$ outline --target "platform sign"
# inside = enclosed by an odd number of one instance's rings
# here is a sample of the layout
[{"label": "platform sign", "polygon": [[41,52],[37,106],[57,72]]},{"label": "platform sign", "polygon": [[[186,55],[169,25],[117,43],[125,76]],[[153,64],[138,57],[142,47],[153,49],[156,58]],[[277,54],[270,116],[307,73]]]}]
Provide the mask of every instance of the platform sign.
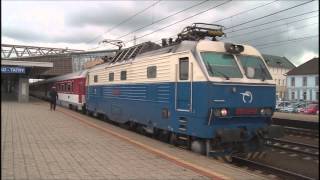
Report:
[{"label": "platform sign", "polygon": [[1,69],[1,73],[8,74],[25,74],[25,67],[14,67],[2,66]]}]

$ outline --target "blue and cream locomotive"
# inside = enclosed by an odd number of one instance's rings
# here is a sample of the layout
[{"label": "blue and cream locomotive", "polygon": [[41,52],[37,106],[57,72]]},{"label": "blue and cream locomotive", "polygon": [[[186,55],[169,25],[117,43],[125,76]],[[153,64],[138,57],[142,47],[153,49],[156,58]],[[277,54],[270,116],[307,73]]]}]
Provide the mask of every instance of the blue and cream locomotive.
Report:
[{"label": "blue and cream locomotive", "polygon": [[248,45],[238,45],[217,41],[216,38],[224,34],[221,26],[197,23],[185,28],[178,36],[176,40],[163,41],[161,46],[149,42],[128,48],[119,50],[115,56],[108,59],[107,63],[94,67],[88,71],[86,82],[86,108],[88,112],[97,115],[102,115],[121,124],[126,124],[130,127],[142,130],[147,133],[166,139],[172,143],[186,146],[193,151],[209,155],[255,152],[260,151],[263,146],[265,138],[282,136],[283,130],[279,127],[270,125],[272,116],[275,106],[275,85],[264,60],[259,52],[254,48]]}]

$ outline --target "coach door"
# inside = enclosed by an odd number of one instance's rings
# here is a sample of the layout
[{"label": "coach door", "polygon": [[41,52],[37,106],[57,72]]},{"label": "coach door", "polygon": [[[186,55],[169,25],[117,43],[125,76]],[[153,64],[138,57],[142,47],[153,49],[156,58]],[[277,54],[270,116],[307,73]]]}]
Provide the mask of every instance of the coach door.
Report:
[{"label": "coach door", "polygon": [[192,75],[192,71],[193,67],[192,68],[192,63],[189,62],[189,58],[187,57],[181,57],[183,58],[179,58],[179,62],[176,66],[176,71],[175,98],[176,103],[175,101],[176,110],[179,111],[192,111],[192,79],[193,79]]}]

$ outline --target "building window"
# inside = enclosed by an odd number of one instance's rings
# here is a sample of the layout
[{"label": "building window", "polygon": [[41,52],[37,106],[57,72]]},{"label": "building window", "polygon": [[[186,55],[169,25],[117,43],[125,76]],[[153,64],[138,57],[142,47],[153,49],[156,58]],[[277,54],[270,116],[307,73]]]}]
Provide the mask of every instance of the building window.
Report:
[{"label": "building window", "polygon": [[147,68],[147,78],[156,78],[157,71],[157,67],[155,66],[151,66]]},{"label": "building window", "polygon": [[127,71],[121,71],[120,78],[122,80],[126,80],[127,78]]},{"label": "building window", "polygon": [[179,76],[180,80],[188,80],[188,77],[189,63],[187,56],[186,58],[180,58],[179,61]]},{"label": "building window", "polygon": [[94,75],[94,81],[95,83],[98,82],[98,75]]},{"label": "building window", "polygon": [[282,81],[283,86],[287,85],[285,84],[285,80],[282,80]]},{"label": "building window", "polygon": [[295,98],[295,92],[291,92],[291,100],[294,100]]},{"label": "building window", "polygon": [[319,101],[319,92],[316,92],[316,100]]},{"label": "building window", "polygon": [[303,77],[303,86],[307,86],[307,77]]},{"label": "building window", "polygon": [[295,84],[295,77],[291,77],[291,86],[293,86],[294,88]]},{"label": "building window", "polygon": [[278,83],[280,87],[281,84],[281,80],[279,78]]},{"label": "building window", "polygon": [[307,92],[305,90],[303,93],[303,100],[307,100]]},{"label": "building window", "polygon": [[315,78],[315,86],[318,86],[319,84],[319,79],[317,75]]},{"label": "building window", "polygon": [[114,73],[112,72],[113,73],[109,73],[109,81],[114,81]]}]

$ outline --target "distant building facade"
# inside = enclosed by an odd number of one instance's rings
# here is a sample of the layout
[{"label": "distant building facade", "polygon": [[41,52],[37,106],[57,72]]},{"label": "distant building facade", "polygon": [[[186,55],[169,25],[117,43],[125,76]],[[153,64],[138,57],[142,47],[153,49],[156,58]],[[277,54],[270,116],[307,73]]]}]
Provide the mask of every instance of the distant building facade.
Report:
[{"label": "distant building facade", "polygon": [[319,60],[318,58],[314,58],[288,72],[286,77],[287,81],[288,93],[288,99],[291,100],[296,100],[315,101],[319,102]]},{"label": "distant building facade", "polygon": [[275,81],[276,87],[276,93],[277,99],[280,99],[284,100],[286,96],[287,92],[287,87],[286,78],[285,74],[294,68],[295,68],[295,65],[293,64],[285,57],[276,56],[272,55],[262,54],[262,55],[265,60],[267,64],[274,81]]},{"label": "distant building facade", "polygon": [[113,55],[114,57],[115,51],[111,50],[100,50],[98,51],[88,51],[82,52],[72,53],[71,58],[72,56],[72,72],[75,72],[86,69],[90,67],[95,64],[101,64],[100,60],[106,56],[112,57]]}]

